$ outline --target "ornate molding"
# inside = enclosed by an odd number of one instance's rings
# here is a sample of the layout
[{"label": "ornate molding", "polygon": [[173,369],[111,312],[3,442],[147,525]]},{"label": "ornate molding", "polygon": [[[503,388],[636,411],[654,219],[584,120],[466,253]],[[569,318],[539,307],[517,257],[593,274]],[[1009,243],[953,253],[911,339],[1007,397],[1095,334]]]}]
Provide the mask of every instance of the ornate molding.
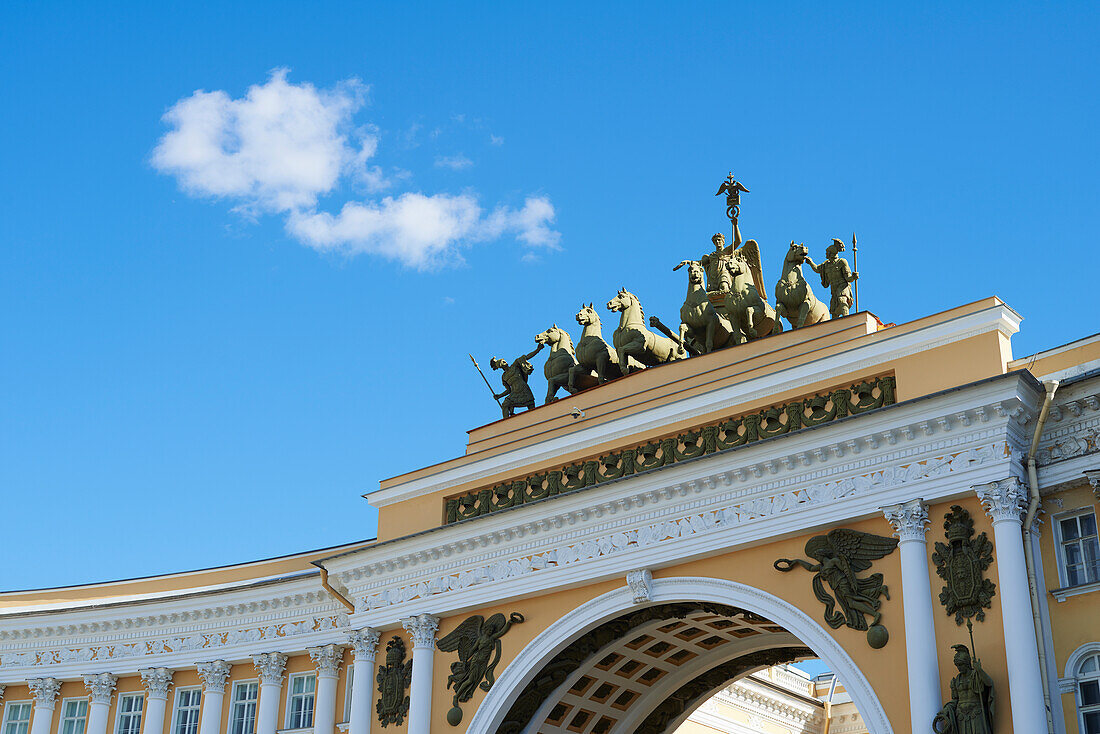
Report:
[{"label": "ornate molding", "polygon": [[1009,521],[1021,523],[1023,514],[1028,502],[1028,490],[1018,477],[1014,476],[992,482],[972,487],[994,523]]},{"label": "ornate molding", "polygon": [[59,692],[61,687],[61,682],[55,678],[51,677],[39,678],[28,680],[28,686],[35,699],[35,707],[38,708],[53,710]]},{"label": "ornate molding", "polygon": [[863,413],[895,403],[895,377],[884,376],[750,413],[701,426],[672,437],[649,442],[597,457],[572,463],[559,469],[528,476],[444,500],[445,524],[482,516],[530,502],[591,487],[612,480],[665,467],[680,462]]},{"label": "ornate molding", "polygon": [[93,704],[107,704],[109,705],[118,680],[117,676],[110,673],[99,673],[84,676],[84,683],[89,693],[89,701]]},{"label": "ornate molding", "polygon": [[650,601],[652,597],[652,583],[653,579],[651,573],[648,569],[641,569],[628,572],[626,577],[627,585],[631,591],[633,600],[636,604],[640,604]]},{"label": "ornate molding", "polygon": [[1100,500],[1100,470],[1086,470],[1084,473],[1097,499]]},{"label": "ornate molding", "polygon": [[356,661],[361,661],[373,662],[376,657],[377,650],[381,635],[380,631],[371,627],[367,627],[360,630],[355,630],[347,631],[346,634],[355,656]]},{"label": "ornate molding", "polygon": [[231,665],[224,660],[216,660],[209,662],[201,663],[197,664],[197,671],[199,676],[203,683],[204,692],[208,692],[223,693],[226,683],[231,671]]},{"label": "ornate molding", "polygon": [[439,624],[439,618],[428,614],[418,614],[400,620],[403,627],[412,639],[414,649],[424,647],[434,649],[435,639]]},{"label": "ornate molding", "polygon": [[883,512],[886,519],[892,526],[901,542],[912,541],[919,541],[924,542],[929,521],[927,507],[922,499],[918,498],[907,502],[883,508]]},{"label": "ornate molding", "polygon": [[252,656],[253,664],[259,678],[260,685],[277,685],[281,687],[288,655],[276,652],[256,654]]},{"label": "ornate molding", "polygon": [[139,670],[140,677],[150,699],[157,699],[166,700],[168,689],[172,682],[173,671],[164,667],[155,667],[153,668],[145,668]]},{"label": "ornate molding", "polygon": [[306,648],[316,667],[318,677],[338,677],[339,668],[342,662],[345,646],[336,644],[330,644],[322,646]]}]

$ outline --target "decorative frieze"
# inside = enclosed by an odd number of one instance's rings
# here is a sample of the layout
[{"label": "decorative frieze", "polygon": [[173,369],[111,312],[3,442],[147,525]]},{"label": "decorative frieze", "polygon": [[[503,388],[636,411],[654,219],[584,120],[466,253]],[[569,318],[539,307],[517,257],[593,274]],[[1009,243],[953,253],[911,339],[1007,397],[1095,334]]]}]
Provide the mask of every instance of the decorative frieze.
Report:
[{"label": "decorative frieze", "polygon": [[895,377],[884,376],[807,398],[769,407],[762,410],[706,425],[669,437],[591,459],[573,463],[558,469],[514,480],[445,500],[445,522],[449,524],[464,519],[483,516],[529,502],[586,488],[608,481],[668,466],[675,463],[826,423],[849,416],[868,412],[895,403]]},{"label": "decorative frieze", "polygon": [[994,523],[1005,521],[1021,522],[1025,510],[1028,504],[1028,489],[1018,477],[1014,476],[972,487],[985,508],[987,513]]},{"label": "decorative frieze", "polygon": [[346,632],[347,637],[355,655],[356,660],[364,660],[372,663],[376,659],[377,648],[380,640],[381,632],[373,628],[367,627],[360,630],[353,630]]},{"label": "decorative frieze", "polygon": [[438,630],[439,622],[438,618],[428,614],[419,614],[401,620],[402,626],[410,636],[414,647],[425,647],[434,648],[436,634]]},{"label": "decorative frieze", "polygon": [[901,542],[913,540],[924,541],[929,520],[927,508],[922,499],[918,498],[905,503],[883,508],[884,516],[894,529],[896,534]]},{"label": "decorative frieze", "polygon": [[166,700],[168,689],[172,682],[173,671],[163,667],[139,669],[140,677],[150,699],[159,699]]},{"label": "decorative frieze", "polygon": [[199,676],[203,683],[204,692],[224,692],[224,688],[231,671],[231,665],[224,660],[216,660],[211,662],[199,663],[197,666],[197,671]]},{"label": "decorative frieze", "polygon": [[31,692],[34,697],[36,708],[53,709],[61,687],[61,682],[55,678],[51,677],[39,678],[29,680],[28,685]]},{"label": "decorative frieze", "polygon": [[281,685],[284,677],[285,666],[289,656],[277,652],[256,654],[252,656],[254,667],[257,673],[261,685]]},{"label": "decorative frieze", "polygon": [[84,682],[89,694],[89,699],[90,703],[94,703],[109,704],[118,681],[118,677],[110,673],[100,673],[84,676]]},{"label": "decorative frieze", "polygon": [[307,648],[309,654],[314,663],[319,677],[336,677],[343,659],[344,645],[329,644],[323,646]]}]

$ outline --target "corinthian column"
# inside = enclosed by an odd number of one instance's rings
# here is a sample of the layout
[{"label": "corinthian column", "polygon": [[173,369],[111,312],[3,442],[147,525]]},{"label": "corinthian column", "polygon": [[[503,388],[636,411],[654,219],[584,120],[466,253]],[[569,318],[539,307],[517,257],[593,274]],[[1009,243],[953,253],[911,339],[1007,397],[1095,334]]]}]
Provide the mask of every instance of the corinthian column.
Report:
[{"label": "corinthian column", "polygon": [[335,716],[338,673],[345,647],[341,645],[331,644],[320,647],[306,648],[316,666],[317,680],[315,698],[314,721],[314,734],[334,734],[336,720]]},{"label": "corinthian column", "polygon": [[993,523],[997,567],[1009,682],[1010,706],[1014,732],[1046,732],[1047,726],[1042,683],[1022,537],[1022,516],[1028,501],[1028,490],[1017,477],[1009,478],[973,487]]},{"label": "corinthian column", "polygon": [[173,671],[163,667],[149,668],[139,670],[142,681],[146,688],[146,696],[142,722],[142,734],[163,734],[167,704],[168,689],[172,682]]},{"label": "corinthian column", "polygon": [[28,685],[34,697],[33,717],[28,734],[50,734],[52,726],[52,720],[57,696],[60,690],[61,682],[53,677],[28,680]]},{"label": "corinthian column", "polygon": [[408,734],[430,734],[432,694],[433,660],[436,634],[438,630],[439,618],[426,614],[421,614],[400,620],[403,627],[410,635],[413,643],[411,695],[408,725]]},{"label": "corinthian column", "polygon": [[287,655],[275,652],[253,655],[253,662],[259,678],[259,697],[256,721],[256,734],[275,734],[278,727],[278,713]]},{"label": "corinthian column", "polygon": [[361,630],[351,631],[347,633],[354,652],[354,669],[349,729],[349,734],[370,734],[371,722],[371,694],[374,677],[376,653],[381,633],[377,630],[368,627]]},{"label": "corinthian column", "polygon": [[117,676],[109,673],[100,673],[98,674],[84,676],[84,682],[89,694],[89,705],[86,729],[86,734],[106,734],[109,711],[111,699],[117,683]]},{"label": "corinthian column", "polygon": [[199,734],[220,734],[221,718],[224,696],[225,686],[231,670],[230,664],[223,660],[216,660],[211,662],[197,664],[197,669],[199,676],[203,683],[203,696],[200,719]]},{"label": "corinthian column", "polygon": [[926,538],[927,508],[920,498],[905,503],[883,508],[884,515],[893,527],[898,537],[901,559],[903,609],[910,702],[911,728],[913,732],[930,731],[933,719],[941,707],[938,653],[934,629],[933,610]]}]

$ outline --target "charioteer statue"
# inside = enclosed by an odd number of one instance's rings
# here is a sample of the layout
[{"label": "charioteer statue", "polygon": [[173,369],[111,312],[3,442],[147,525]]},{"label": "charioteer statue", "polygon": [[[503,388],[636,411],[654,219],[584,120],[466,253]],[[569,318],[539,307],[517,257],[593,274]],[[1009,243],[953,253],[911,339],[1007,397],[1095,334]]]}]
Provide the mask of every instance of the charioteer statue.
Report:
[{"label": "charioteer statue", "polygon": [[830,288],[831,292],[830,314],[832,319],[848,315],[853,302],[852,289],[851,285],[859,278],[858,273],[852,271],[846,259],[839,257],[839,253],[845,251],[845,244],[839,239],[833,237],[832,244],[826,249],[826,261],[816,265],[808,256],[804,259],[814,272],[820,274],[821,286]]}]

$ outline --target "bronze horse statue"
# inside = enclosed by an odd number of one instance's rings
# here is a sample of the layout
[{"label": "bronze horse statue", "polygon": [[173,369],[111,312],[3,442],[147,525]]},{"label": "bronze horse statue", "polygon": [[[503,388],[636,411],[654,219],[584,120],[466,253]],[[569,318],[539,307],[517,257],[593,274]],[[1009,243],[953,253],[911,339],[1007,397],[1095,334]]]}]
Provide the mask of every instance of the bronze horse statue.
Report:
[{"label": "bronze horse statue", "polygon": [[776,329],[778,322],[775,310],[764,299],[757,289],[753,275],[753,269],[760,273],[760,256],[758,244],[750,238],[743,247],[736,250],[733,255],[726,263],[727,272],[732,276],[731,288],[725,299],[725,311],[731,325],[734,329],[736,344],[762,337],[781,330],[781,325]]},{"label": "bronze horse statue", "polygon": [[796,244],[792,241],[784,261],[783,273],[775,288],[776,306],[776,333],[782,330],[779,317],[786,318],[794,329],[821,322],[829,319],[829,312],[827,306],[816,298],[802,272],[802,264],[806,262],[809,252],[803,244]]},{"label": "bronze horse statue", "polygon": [[[688,285],[685,300],[680,309],[681,324],[679,331],[679,339],[681,343],[692,346],[697,353],[704,354],[733,344],[734,330],[726,317],[717,311],[708,296],[705,285],[705,269],[699,261],[685,260],[672,269],[675,271],[686,265],[688,266]],[[653,317],[650,325],[658,326]]]},{"label": "bronze horse statue", "polygon": [[628,374],[632,368],[636,369],[687,358],[687,352],[681,345],[669,338],[655,334],[646,327],[645,321],[640,302],[636,296],[624,289],[620,289],[615,297],[606,304],[609,311],[620,312],[620,323],[613,335],[613,343],[618,356],[619,367],[624,374]]},{"label": "bronze horse statue", "polygon": [[536,343],[548,345],[552,348],[544,366],[544,373],[548,388],[545,402],[550,403],[557,400],[556,394],[559,388],[564,388],[572,394],[597,384],[596,379],[588,373],[574,377],[574,370],[578,365],[572,340],[568,332],[554,324],[549,328],[535,336]]},{"label": "bronze horse statue", "polygon": [[591,304],[583,305],[575,318],[583,328],[581,336],[576,346],[575,357],[577,364],[570,369],[567,386],[571,392],[584,388],[586,382],[594,377],[598,385],[608,380],[622,376],[616,352],[603,338],[601,321],[598,313]]}]

